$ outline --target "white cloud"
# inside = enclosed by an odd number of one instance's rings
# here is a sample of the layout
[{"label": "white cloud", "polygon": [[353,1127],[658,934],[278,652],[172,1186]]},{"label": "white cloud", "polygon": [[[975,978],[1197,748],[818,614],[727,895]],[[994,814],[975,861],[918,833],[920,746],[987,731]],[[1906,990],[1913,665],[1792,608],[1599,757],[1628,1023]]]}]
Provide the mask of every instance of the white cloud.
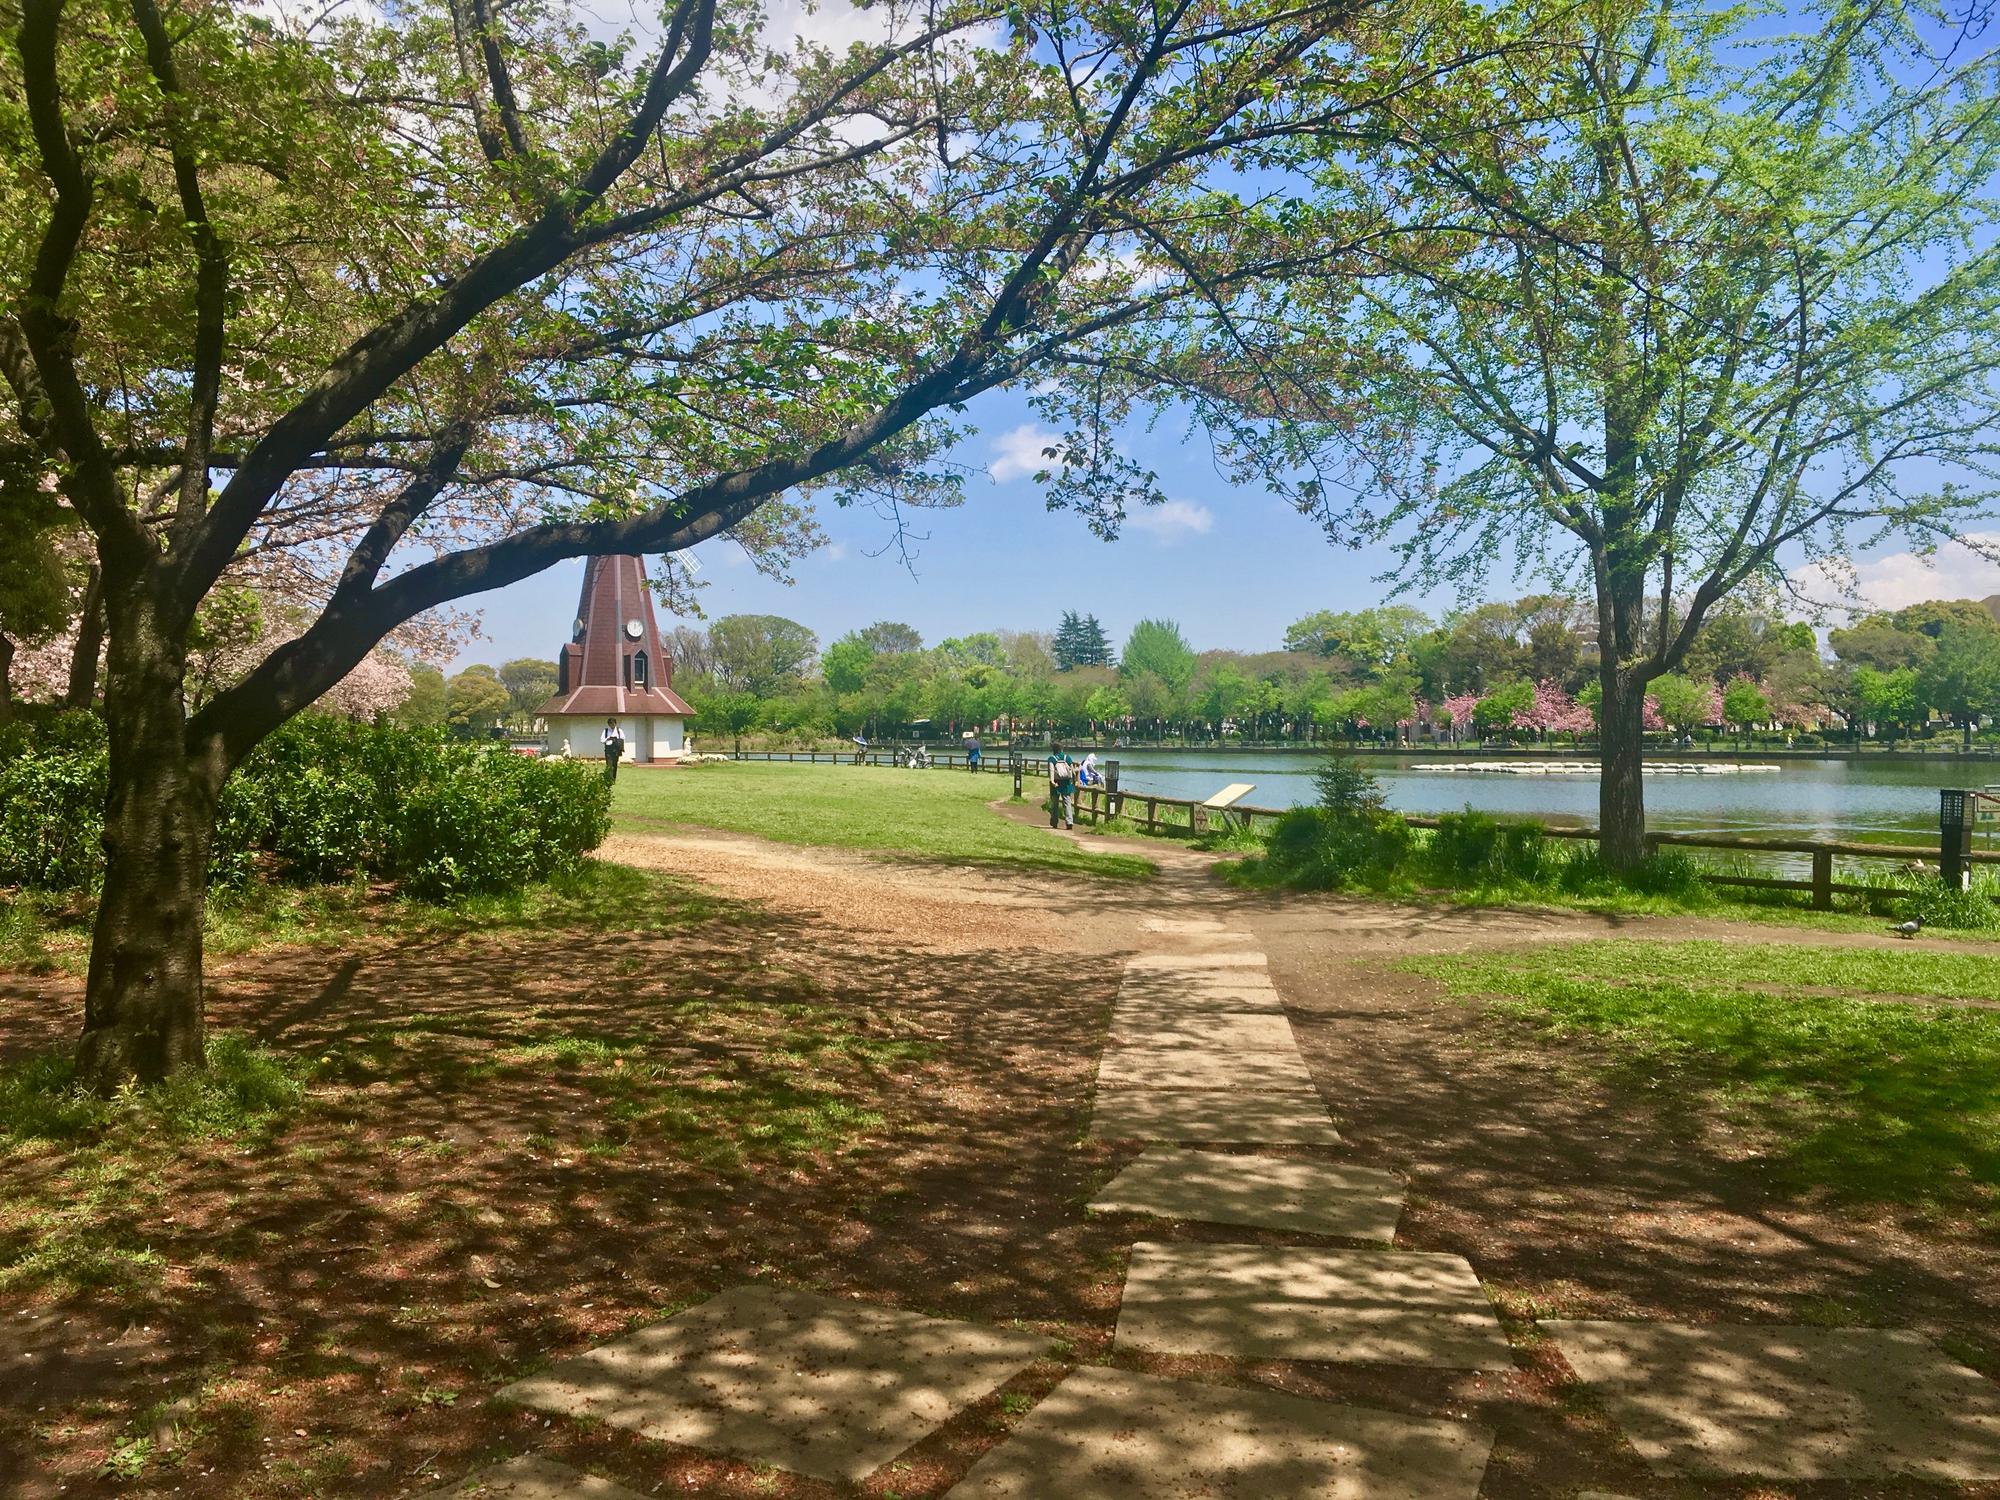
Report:
[{"label": "white cloud", "polygon": [[1962,542],[1947,542],[1929,558],[1907,551],[1857,560],[1850,569],[1839,570],[1817,563],[1793,571],[1789,576],[1794,587],[1810,602],[1839,612],[1855,598],[1872,610],[1895,610],[1929,599],[1971,598],[1981,599],[2000,592],[2000,564],[1976,548],[2000,554],[2000,532],[1968,533],[1972,547]]},{"label": "white cloud", "polygon": [[987,467],[994,482],[1001,483],[1028,476],[1053,465],[1054,461],[1045,456],[1044,450],[1060,445],[1060,435],[1032,424],[1022,424],[992,439],[991,446],[995,456]]},{"label": "white cloud", "polygon": [[1212,528],[1215,516],[1206,506],[1183,500],[1170,500],[1160,505],[1137,508],[1126,515],[1125,526],[1152,536],[1161,543],[1172,543],[1185,536],[1207,534]]},{"label": "white cloud", "polygon": [[848,557],[848,549],[844,543],[834,542],[824,547],[822,555],[829,561],[840,561]]}]

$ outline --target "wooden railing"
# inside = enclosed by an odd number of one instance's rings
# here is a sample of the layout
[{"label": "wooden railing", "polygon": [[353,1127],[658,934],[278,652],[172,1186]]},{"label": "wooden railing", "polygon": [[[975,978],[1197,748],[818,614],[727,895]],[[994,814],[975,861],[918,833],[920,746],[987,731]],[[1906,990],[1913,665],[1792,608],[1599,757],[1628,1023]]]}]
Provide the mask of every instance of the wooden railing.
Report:
[{"label": "wooden railing", "polygon": [[[1832,839],[1765,837],[1661,831],[1646,833],[1648,851],[1668,846],[1755,855],[1804,857],[1811,862],[1808,878],[1704,872],[1701,877],[1713,885],[1808,892],[1814,909],[1830,909],[1834,895],[1872,895],[1873,887],[1836,880],[1835,859],[1938,863],[1943,850],[1936,846],[1888,844]],[[1147,792],[1091,787],[1077,791],[1076,815],[1094,825],[1117,818],[1142,828],[1149,834],[1186,837],[1231,824],[1246,828],[1281,818],[1291,810],[1243,804],[1213,811],[1198,800]],[[872,748],[866,751],[742,752],[738,758],[897,766],[899,750]],[[1590,826],[1540,825],[1546,838],[1595,841],[1599,830]],[[1025,783],[1034,797],[1045,795],[1040,759],[1024,759]],[[963,769],[967,762],[963,752],[944,752],[931,758],[933,768]],[[1011,760],[1004,753],[982,757],[981,772],[1012,773]],[[2000,864],[2000,850],[1972,850],[1966,857],[1975,864]],[[1412,828],[1437,829],[1439,817],[1413,814],[1402,818]]]},{"label": "wooden railing", "polygon": [[[1830,839],[1778,838],[1662,831],[1645,835],[1649,853],[1663,846],[1709,849],[1747,854],[1805,856],[1810,859],[1810,876],[1806,879],[1703,871],[1702,876],[1709,884],[1761,889],[1809,892],[1813,909],[1830,910],[1834,895],[1873,895],[1874,887],[1835,880],[1835,859],[1937,863],[1943,852],[1938,846],[1883,844]],[[1232,821],[1243,827],[1282,817],[1287,810],[1240,805],[1221,810],[1206,810],[1199,801],[1138,793],[1120,793],[1115,813],[1107,792],[1090,787],[1079,792],[1077,814],[1094,825],[1116,816],[1145,828],[1148,833],[1193,836],[1204,819],[1214,828]],[[1546,838],[1595,841],[1599,830],[1587,826],[1539,825]],[[1403,815],[1403,822],[1414,828],[1437,829],[1441,820],[1437,816]],[[2000,864],[2000,851],[1974,850],[1966,856],[1971,863]]]}]

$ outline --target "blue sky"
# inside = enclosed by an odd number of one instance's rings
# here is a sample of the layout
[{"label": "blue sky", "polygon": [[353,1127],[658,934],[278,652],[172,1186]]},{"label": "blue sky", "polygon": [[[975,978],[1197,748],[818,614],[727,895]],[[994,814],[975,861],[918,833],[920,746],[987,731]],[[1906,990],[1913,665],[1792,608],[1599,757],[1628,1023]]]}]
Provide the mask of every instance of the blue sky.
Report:
[{"label": "blue sky", "polygon": [[[778,613],[808,624],[824,642],[879,619],[915,625],[928,643],[982,629],[1054,629],[1064,609],[1096,614],[1117,643],[1137,620],[1153,615],[1175,618],[1198,648],[1278,649],[1288,623],[1318,608],[1351,609],[1381,597],[1386,554],[1334,548],[1314,524],[1271,494],[1234,488],[1216,473],[1202,438],[1184,446],[1178,429],[1128,438],[1129,449],[1163,476],[1169,504],[1134,516],[1116,543],[1100,541],[1073,513],[1048,511],[1032,475],[1039,447],[1023,399],[996,393],[970,410],[979,428],[954,454],[960,462],[989,472],[968,477],[963,507],[909,514],[920,534],[908,566],[894,550],[891,524],[869,510],[819,512],[830,544],[800,562],[791,587],[756,573],[733,543],[711,542],[698,549],[704,614]],[[554,655],[573,616],[582,565],[573,562],[471,602],[483,615],[481,634],[460,652],[459,663]]]},{"label": "blue sky", "polygon": [[[707,617],[742,612],[779,613],[811,626],[823,643],[879,619],[915,625],[927,642],[984,629],[1053,629],[1064,609],[1097,614],[1116,643],[1144,616],[1175,618],[1199,649],[1276,650],[1288,623],[1317,609],[1359,609],[1392,596],[1378,579],[1392,560],[1384,552],[1339,550],[1309,521],[1263,490],[1234,488],[1216,473],[1204,441],[1170,424],[1153,433],[1128,431],[1121,446],[1160,475],[1170,504],[1134,516],[1117,543],[1099,541],[1074,515],[1047,512],[1031,473],[1039,461],[1032,417],[1020,395],[996,392],[970,409],[977,430],[953,456],[972,469],[963,508],[915,515],[920,540],[909,563],[894,550],[892,526],[871,511],[820,511],[830,544],[801,562],[791,587],[760,576],[727,541],[697,549]],[[572,561],[515,586],[465,602],[479,617],[479,633],[457,654],[457,664],[554,654],[568,634],[582,568]],[[1876,607],[1894,608],[1930,597],[1982,596],[2000,591],[2000,570],[1964,548],[1946,548],[1933,564],[1900,550],[1857,559],[1856,592]],[[770,37],[804,34],[839,46],[878,31],[881,17],[834,0],[807,10],[800,0],[772,0]],[[652,0],[590,0],[585,9],[608,36],[625,27],[648,36]],[[1487,580],[1483,598],[1511,597],[1529,589],[1501,570]],[[1396,596],[1438,614],[1456,601],[1448,596]]]},{"label": "blue sky", "polygon": [[[1235,488],[1218,475],[1202,438],[1183,441],[1178,427],[1126,434],[1125,447],[1161,475],[1169,504],[1134,516],[1118,542],[1104,543],[1070,512],[1048,512],[1032,475],[1038,457],[1031,416],[1022,397],[998,392],[969,409],[977,428],[953,456],[988,473],[967,479],[965,505],[954,510],[913,513],[915,556],[908,565],[893,549],[893,527],[871,511],[824,509],[819,516],[830,543],[798,564],[791,586],[759,575],[736,546],[721,540],[697,548],[705,616],[771,612],[804,622],[825,642],[880,619],[915,625],[928,643],[985,629],[1054,629],[1064,609],[1096,614],[1117,644],[1141,617],[1176,619],[1197,649],[1276,650],[1288,623],[1317,609],[1353,610],[1392,597],[1378,578],[1392,561],[1386,551],[1337,549],[1312,522],[1263,490]],[[480,615],[480,634],[461,648],[455,665],[556,655],[574,616],[582,564],[573,560],[514,586],[464,602]],[[2000,569],[1961,548],[1948,548],[1931,562],[1896,549],[1860,559],[1856,579],[1861,596],[1884,609],[1936,597],[1980,597],[2000,591]],[[1488,579],[1482,598],[1507,598],[1527,591],[1503,570]],[[1448,594],[1395,596],[1438,614],[1457,601]]]}]

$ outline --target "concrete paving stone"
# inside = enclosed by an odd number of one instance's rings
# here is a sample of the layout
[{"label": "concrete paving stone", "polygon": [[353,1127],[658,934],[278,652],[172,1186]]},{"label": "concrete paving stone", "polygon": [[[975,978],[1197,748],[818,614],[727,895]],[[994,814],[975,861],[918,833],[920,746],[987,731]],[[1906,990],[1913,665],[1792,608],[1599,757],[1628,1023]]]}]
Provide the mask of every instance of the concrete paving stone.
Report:
[{"label": "concrete paving stone", "polygon": [[1283,1013],[1284,1007],[1276,989],[1187,990],[1154,992],[1134,991],[1128,987],[1120,991],[1116,1004],[1119,1012],[1158,1019],[1224,1014]]},{"label": "concrete paving stone", "polygon": [[1223,936],[1235,940],[1250,941],[1250,934],[1229,927],[1213,918],[1182,918],[1148,917],[1141,920],[1141,930],[1158,933],[1203,937]]},{"label": "concrete paving stone", "polygon": [[500,1399],[563,1415],[591,1418],[656,1439],[760,1462],[827,1481],[857,1482],[1054,1348],[1048,1339],[778,1288],[742,1285],[658,1324],[553,1366],[500,1392]]},{"label": "concrete paving stone", "polygon": [[1145,1213],[1161,1217],[1392,1242],[1403,1205],[1406,1185],[1392,1173],[1359,1167],[1273,1157],[1155,1148],[1147,1151],[1111,1181],[1089,1205],[1094,1210]]},{"label": "concrete paving stone", "polygon": [[1511,1352],[1490,1304],[1468,1261],[1453,1255],[1383,1250],[1340,1250],[1236,1245],[1140,1243],[1133,1248],[1116,1335],[1117,1346],[1169,1353],[1207,1353],[1241,1358],[1401,1364],[1445,1368],[1510,1369]]},{"label": "concrete paving stone", "polygon": [[1908,1330],[1621,1322],[1551,1321],[1543,1324],[1577,1375],[1596,1392],[1642,1456],[1662,1475],[1751,1477],[1804,1481],[1912,1476],[1951,1484],[2000,1479],[2000,1387],[1945,1355],[1920,1335]]},{"label": "concrete paving stone", "polygon": [[1215,1047],[1120,1047],[1107,1049],[1101,1054],[1098,1078],[1100,1087],[1249,1090],[1258,1092],[1295,1091],[1312,1087],[1311,1074],[1295,1048],[1291,1053],[1231,1051]]},{"label": "concrete paving stone", "polygon": [[1136,955],[1126,961],[1127,973],[1149,972],[1216,971],[1224,969],[1264,970],[1267,960],[1263,951],[1245,952],[1232,951],[1198,955],[1150,954]]},{"label": "concrete paving stone", "polygon": [[1136,994],[1175,994],[1193,991],[1225,991],[1246,990],[1260,992],[1275,988],[1267,970],[1239,966],[1203,970],[1127,969],[1120,976],[1121,990]]},{"label": "concrete paving stone", "polygon": [[1090,1135],[1100,1138],[1223,1144],[1339,1145],[1341,1140],[1317,1091],[1268,1092],[1101,1088],[1097,1090]]},{"label": "concrete paving stone", "polygon": [[1119,1007],[1114,1008],[1107,1044],[1114,1046],[1169,1047],[1211,1046],[1248,1052],[1297,1052],[1297,1044],[1289,1020],[1279,1013],[1225,1013],[1190,1015],[1168,1018],[1140,1011],[1135,1014]]},{"label": "concrete paving stone", "polygon": [[945,1500],[1336,1500],[1474,1500],[1494,1441],[1491,1432],[1471,1425],[1321,1402],[1264,1390],[1233,1388],[1107,1368],[1084,1368],[1073,1373],[1033,1410],[1006,1440],[979,1461]]},{"label": "concrete paving stone", "polygon": [[522,1456],[477,1472],[453,1486],[431,1492],[417,1500],[642,1500],[637,1492],[607,1480],[595,1477],[553,1461],[533,1456]]}]

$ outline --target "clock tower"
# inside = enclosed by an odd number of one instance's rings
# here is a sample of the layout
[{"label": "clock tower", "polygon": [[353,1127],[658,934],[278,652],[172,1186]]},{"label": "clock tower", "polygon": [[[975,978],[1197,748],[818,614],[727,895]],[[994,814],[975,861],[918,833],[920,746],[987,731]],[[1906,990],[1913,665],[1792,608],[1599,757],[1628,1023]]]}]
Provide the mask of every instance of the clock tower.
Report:
[{"label": "clock tower", "polygon": [[593,758],[601,754],[604,721],[616,718],[623,733],[630,762],[642,763],[677,760],[684,752],[691,708],[672,691],[672,661],[663,648],[642,558],[632,555],[586,557],[583,583],[570,637],[558,655],[558,694],[538,711],[547,728],[547,752]]}]

